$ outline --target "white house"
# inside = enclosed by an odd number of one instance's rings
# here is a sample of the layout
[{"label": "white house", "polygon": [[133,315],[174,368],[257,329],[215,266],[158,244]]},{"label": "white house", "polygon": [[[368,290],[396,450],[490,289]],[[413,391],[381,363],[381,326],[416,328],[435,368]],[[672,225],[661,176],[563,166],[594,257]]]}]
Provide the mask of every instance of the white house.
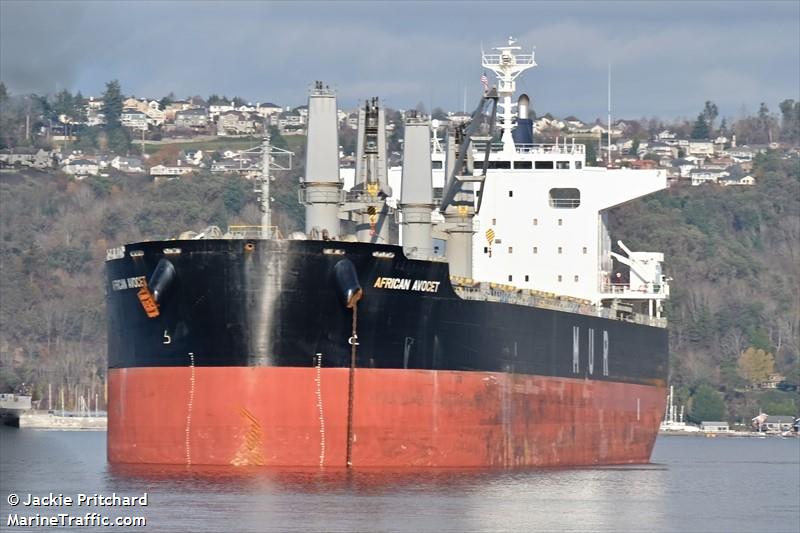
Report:
[{"label": "white house", "polygon": [[700,427],[703,432],[710,433],[722,433],[731,431],[727,422],[715,421],[701,421]]},{"label": "white house", "polygon": [[180,165],[174,166],[158,165],[150,168],[150,175],[156,179],[163,178],[175,178],[192,172],[192,168]]},{"label": "white house", "polygon": [[746,175],[742,177],[737,179],[736,178],[732,179],[723,179],[719,182],[724,186],[739,185],[747,186],[751,186],[755,184],[755,178],[751,175]]},{"label": "white house", "polygon": [[687,148],[687,154],[693,155],[705,158],[709,157],[713,157],[715,150],[714,143],[710,141],[697,141],[691,140]]},{"label": "white house", "polygon": [[99,174],[99,166],[97,162],[86,159],[76,159],[67,163],[63,168],[64,172],[73,176],[77,179],[82,179],[90,175],[94,176]]},{"label": "white house", "polygon": [[121,124],[132,129],[142,131],[146,131],[148,127],[147,115],[143,112],[133,109],[124,109],[121,114],[120,119]]},{"label": "white house", "polygon": [[132,157],[115,156],[110,162],[110,166],[122,172],[131,173],[144,173],[145,171],[143,163],[141,159]]},{"label": "white house", "polygon": [[222,113],[223,113],[235,110],[233,103],[229,102],[219,102],[219,103],[208,105],[208,114],[213,118],[215,118]]},{"label": "white house", "polygon": [[715,183],[729,174],[725,171],[701,168],[695,168],[690,171],[691,185],[696,186],[710,182]]}]

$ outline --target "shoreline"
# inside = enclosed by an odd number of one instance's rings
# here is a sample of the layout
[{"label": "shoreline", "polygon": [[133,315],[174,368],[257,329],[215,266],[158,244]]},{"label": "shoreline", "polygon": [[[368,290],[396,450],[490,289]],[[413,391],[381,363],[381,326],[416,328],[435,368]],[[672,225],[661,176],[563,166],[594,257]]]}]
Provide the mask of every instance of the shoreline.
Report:
[{"label": "shoreline", "polygon": [[19,428],[38,429],[69,430],[81,430],[106,431],[107,427],[107,416],[60,416],[52,413],[44,412],[28,412],[22,414],[19,419]]}]

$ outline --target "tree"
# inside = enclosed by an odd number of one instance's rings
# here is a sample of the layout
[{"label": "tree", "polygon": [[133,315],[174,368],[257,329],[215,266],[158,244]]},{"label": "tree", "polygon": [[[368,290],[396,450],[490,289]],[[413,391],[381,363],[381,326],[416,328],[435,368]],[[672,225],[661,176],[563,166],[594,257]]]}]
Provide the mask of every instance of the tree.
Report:
[{"label": "tree", "polygon": [[166,109],[167,106],[174,102],[175,96],[173,92],[170,92],[169,94],[160,99],[159,104],[160,109]]},{"label": "tree", "polygon": [[757,120],[758,125],[766,140],[769,143],[773,142],[773,131],[776,125],[776,119],[770,115],[769,110],[766,104],[762,102],[759,108]]},{"label": "tree", "polygon": [[738,361],[738,374],[754,386],[766,380],[774,371],[774,359],[773,355],[760,348],[750,347],[742,353]]},{"label": "tree", "polygon": [[782,115],[781,128],[781,137],[783,140],[796,142],[800,141],[800,101],[796,102],[792,99],[788,99],[781,102],[779,106]]},{"label": "tree", "polygon": [[120,83],[116,80],[112,80],[106,84],[106,90],[103,94],[103,104],[102,111],[105,117],[107,129],[110,130],[120,126],[120,118],[123,107],[123,97],[121,90]]},{"label": "tree", "polygon": [[585,157],[586,165],[591,166],[596,166],[597,152],[597,148],[594,142],[589,141],[587,142],[578,143],[584,145],[585,153]]},{"label": "tree", "polygon": [[0,81],[0,106],[4,105],[9,99],[10,95],[4,83]]},{"label": "tree", "polygon": [[219,95],[215,94],[211,94],[207,100],[207,105],[227,105],[230,101],[224,96],[220,97]]},{"label": "tree", "polygon": [[727,121],[724,117],[721,122],[719,127],[718,132],[720,136],[725,136],[727,137],[729,133],[727,123]]},{"label": "tree", "polygon": [[232,98],[232,102],[233,106],[237,108],[244,106],[247,102],[242,98],[237,96]]},{"label": "tree", "polygon": [[447,119],[447,115],[443,109],[439,107],[435,107],[432,111],[431,116],[432,119],[437,119],[441,120],[443,119]]},{"label": "tree", "polygon": [[638,154],[638,150],[640,145],[640,139],[638,135],[634,136],[630,150],[630,154],[634,156]]},{"label": "tree", "polygon": [[691,408],[691,417],[695,422],[708,421],[718,421],[723,419],[725,411],[725,405],[721,394],[707,384],[700,384],[692,397]]},{"label": "tree", "polygon": [[718,109],[715,103],[710,101],[706,101],[703,113],[705,120],[708,125],[709,135],[713,134],[713,125],[715,120],[718,115]]},{"label": "tree", "polygon": [[691,139],[708,139],[710,134],[709,126],[706,120],[705,113],[700,113],[697,118],[693,126],[691,134]]}]

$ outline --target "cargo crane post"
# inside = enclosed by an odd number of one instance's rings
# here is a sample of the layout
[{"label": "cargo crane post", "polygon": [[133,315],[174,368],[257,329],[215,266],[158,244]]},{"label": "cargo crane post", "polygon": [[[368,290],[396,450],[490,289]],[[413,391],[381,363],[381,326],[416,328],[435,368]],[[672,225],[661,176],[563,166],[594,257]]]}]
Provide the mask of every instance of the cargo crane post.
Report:
[{"label": "cargo crane post", "polygon": [[[475,232],[474,223],[474,216],[479,213],[482,201],[480,189],[478,193],[478,201],[475,205],[475,184],[482,186],[485,181],[491,149],[491,141],[496,119],[498,98],[497,90],[493,88],[483,94],[469,121],[450,130],[447,137],[446,178],[439,210],[444,218],[444,230],[448,237],[447,244],[447,255],[451,275],[472,278],[472,237]],[[481,143],[484,158],[480,175],[474,175],[474,159],[471,146],[473,142]]]}]

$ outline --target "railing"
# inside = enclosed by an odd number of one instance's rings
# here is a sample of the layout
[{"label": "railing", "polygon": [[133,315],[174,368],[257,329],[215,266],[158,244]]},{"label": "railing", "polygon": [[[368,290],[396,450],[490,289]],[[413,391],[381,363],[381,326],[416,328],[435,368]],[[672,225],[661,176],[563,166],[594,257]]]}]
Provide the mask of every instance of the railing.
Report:
[{"label": "railing", "polygon": [[[546,154],[569,155],[577,155],[585,153],[585,146],[581,144],[515,144],[515,149],[516,153],[525,154]],[[491,152],[502,152],[504,145],[502,142],[495,142],[490,144],[490,148]],[[485,150],[486,142],[480,141],[473,142],[474,151],[482,152]]]},{"label": "railing", "polygon": [[561,198],[563,199],[555,198],[549,198],[549,206],[556,208],[576,208],[580,206],[580,198]]},{"label": "railing", "polygon": [[602,283],[601,292],[607,294],[615,294],[633,296],[653,295],[654,294],[666,296],[668,293],[668,286],[665,284],[657,284],[651,283],[641,284],[633,287],[627,283]]},{"label": "railing", "polygon": [[[482,54],[482,63],[487,66],[492,65],[514,64],[519,65],[534,65],[534,54],[517,54],[504,56],[503,54]],[[510,59],[513,58],[513,61],[503,61],[503,56]]]},{"label": "railing", "polygon": [[562,296],[531,290],[520,289],[515,287],[485,283],[478,283],[457,278],[451,278],[452,285],[457,295],[464,299],[479,301],[488,301],[506,303],[599,317],[615,320],[622,320],[662,328],[667,327],[667,319],[635,313],[623,317],[617,316],[615,312],[610,309],[592,305],[589,301],[566,296]]},{"label": "railing", "polygon": [[226,236],[224,237],[232,239],[257,239],[264,238],[268,239],[273,238],[278,239],[282,239],[282,236],[277,226],[268,226],[266,233],[261,225],[236,225],[234,226],[229,226]]}]

